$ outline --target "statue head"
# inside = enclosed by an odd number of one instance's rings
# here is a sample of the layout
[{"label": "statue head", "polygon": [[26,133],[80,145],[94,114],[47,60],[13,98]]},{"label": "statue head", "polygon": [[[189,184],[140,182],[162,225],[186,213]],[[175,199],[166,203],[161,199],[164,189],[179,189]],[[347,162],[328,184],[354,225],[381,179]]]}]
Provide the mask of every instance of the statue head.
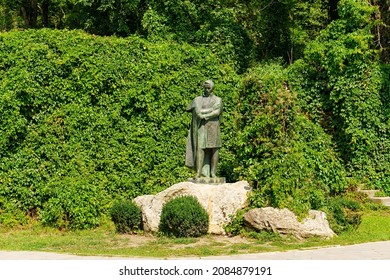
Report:
[{"label": "statue head", "polygon": [[204,83],[204,92],[207,96],[211,94],[213,92],[214,86],[214,82],[211,80],[206,80]]}]

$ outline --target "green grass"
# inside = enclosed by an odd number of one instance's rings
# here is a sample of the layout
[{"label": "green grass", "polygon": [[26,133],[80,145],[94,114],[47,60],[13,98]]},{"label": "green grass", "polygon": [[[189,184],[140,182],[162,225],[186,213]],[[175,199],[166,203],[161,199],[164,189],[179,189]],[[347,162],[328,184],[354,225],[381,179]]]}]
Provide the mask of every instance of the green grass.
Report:
[{"label": "green grass", "polygon": [[387,194],[383,191],[377,191],[376,193],[375,191],[374,197],[387,197]]},{"label": "green grass", "polygon": [[157,258],[162,258],[192,256],[203,256],[281,251],[310,248],[323,246],[344,245],[376,241],[390,240],[390,210],[381,209],[376,211],[368,211],[363,215],[361,224],[357,230],[344,233],[330,240],[322,240],[318,238],[311,238],[301,242],[291,237],[283,238],[277,235],[264,233],[240,239],[217,236],[207,236],[200,238],[171,238],[155,236],[116,234],[113,224],[108,223],[94,230],[74,231],[62,231],[37,225],[19,229],[0,228],[0,250],[27,251],[37,251],[67,253],[82,255],[119,256]]}]

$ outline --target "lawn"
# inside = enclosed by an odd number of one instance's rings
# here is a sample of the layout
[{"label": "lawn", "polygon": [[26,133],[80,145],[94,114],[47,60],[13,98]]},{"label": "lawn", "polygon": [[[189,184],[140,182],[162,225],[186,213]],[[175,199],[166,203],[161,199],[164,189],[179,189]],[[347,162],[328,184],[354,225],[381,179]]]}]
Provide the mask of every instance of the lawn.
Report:
[{"label": "lawn", "polygon": [[291,237],[283,238],[273,234],[257,234],[255,238],[238,236],[233,237],[209,235],[199,238],[168,238],[159,236],[147,235],[141,233],[132,235],[115,233],[114,225],[108,221],[98,228],[92,230],[74,231],[62,231],[37,225],[16,229],[0,228],[0,250],[57,252],[81,255],[138,257],[155,258],[163,258],[193,256],[225,255],[279,251],[327,246],[354,244],[368,242],[390,240],[390,209],[382,209],[375,211],[366,211],[362,218],[362,222],[357,230],[343,233],[333,239],[327,240],[312,238],[302,241],[297,240]]}]

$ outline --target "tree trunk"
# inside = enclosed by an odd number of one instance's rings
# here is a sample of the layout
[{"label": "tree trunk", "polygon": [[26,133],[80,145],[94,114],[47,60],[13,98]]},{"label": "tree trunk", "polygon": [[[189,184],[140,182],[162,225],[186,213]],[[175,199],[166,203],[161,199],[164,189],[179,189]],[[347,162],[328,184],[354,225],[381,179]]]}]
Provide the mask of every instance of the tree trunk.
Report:
[{"label": "tree trunk", "polygon": [[389,1],[374,1],[374,5],[379,5],[379,9],[375,17],[376,20],[380,21],[381,24],[377,24],[375,32],[376,40],[377,47],[381,50],[381,60],[386,63],[389,63],[390,59],[390,5]]},{"label": "tree trunk", "polygon": [[27,11],[25,6],[21,6],[20,9],[20,14],[24,21],[25,26],[26,28],[29,27],[29,19]]},{"label": "tree trunk", "polygon": [[37,25],[38,9],[37,0],[26,0],[20,9],[20,14],[22,17],[24,21],[26,29],[27,28],[35,28]]},{"label": "tree trunk", "polygon": [[49,25],[49,12],[50,0],[43,0],[42,3],[41,9],[42,15],[42,24],[44,27],[48,27]]},{"label": "tree trunk", "polygon": [[331,21],[335,20],[339,18],[338,11],[338,4],[339,0],[329,0],[329,11],[328,9],[329,20]]},{"label": "tree trunk", "polygon": [[29,27],[35,28],[37,25],[38,9],[37,0],[30,0],[30,25]]}]

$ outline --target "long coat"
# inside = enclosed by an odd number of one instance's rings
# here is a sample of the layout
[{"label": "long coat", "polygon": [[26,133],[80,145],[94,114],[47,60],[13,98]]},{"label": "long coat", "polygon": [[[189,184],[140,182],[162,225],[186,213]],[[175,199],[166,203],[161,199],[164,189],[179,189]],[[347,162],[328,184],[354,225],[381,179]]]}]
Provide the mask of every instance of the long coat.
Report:
[{"label": "long coat", "polygon": [[195,98],[187,108],[187,112],[192,112],[192,121],[189,132],[186,149],[186,166],[196,169],[196,161],[198,149],[217,148],[221,147],[220,121],[223,107],[221,98],[218,97],[213,94],[209,96],[199,96]]}]

